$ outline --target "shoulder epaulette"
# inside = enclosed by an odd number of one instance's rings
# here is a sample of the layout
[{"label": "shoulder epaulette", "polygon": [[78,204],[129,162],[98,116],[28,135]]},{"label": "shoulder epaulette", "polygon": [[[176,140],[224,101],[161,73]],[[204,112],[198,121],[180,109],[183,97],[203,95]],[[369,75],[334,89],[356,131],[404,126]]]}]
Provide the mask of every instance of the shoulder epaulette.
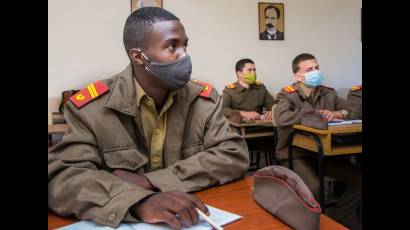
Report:
[{"label": "shoulder epaulette", "polygon": [[264,83],[262,81],[256,80],[255,84],[256,82],[256,85],[264,85]]},{"label": "shoulder epaulette", "polygon": [[74,104],[77,108],[81,108],[82,107],[91,101],[92,101],[102,95],[109,90],[108,86],[107,86],[101,81],[97,81],[93,83],[88,85],[72,96],[70,97],[70,101],[74,103]]},{"label": "shoulder epaulette", "polygon": [[360,85],[356,85],[358,86],[353,86],[351,89],[351,90],[356,91],[363,89],[362,88],[362,86]]},{"label": "shoulder epaulette", "polygon": [[290,85],[287,86],[283,88],[282,87],[282,91],[283,91],[289,94],[290,93],[298,91],[297,90],[297,89]]},{"label": "shoulder epaulette", "polygon": [[225,86],[225,87],[229,89],[233,89],[236,88],[236,83],[229,83],[229,84]]},{"label": "shoulder epaulette", "polygon": [[191,80],[194,82],[198,84],[203,86],[204,87],[200,94],[199,95],[203,97],[209,98],[213,89],[213,86],[207,83],[196,80]]}]

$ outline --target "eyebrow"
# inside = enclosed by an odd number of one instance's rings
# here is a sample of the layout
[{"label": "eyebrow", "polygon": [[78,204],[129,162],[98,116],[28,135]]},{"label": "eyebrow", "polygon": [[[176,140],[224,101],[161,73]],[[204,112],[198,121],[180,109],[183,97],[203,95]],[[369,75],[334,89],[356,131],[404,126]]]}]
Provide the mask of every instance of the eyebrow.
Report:
[{"label": "eyebrow", "polygon": [[[175,43],[179,41],[179,39],[177,38],[169,38],[164,41],[164,42],[168,44],[168,43],[172,42],[176,42]],[[187,36],[184,40],[184,44],[187,44],[188,43],[188,39]]]}]

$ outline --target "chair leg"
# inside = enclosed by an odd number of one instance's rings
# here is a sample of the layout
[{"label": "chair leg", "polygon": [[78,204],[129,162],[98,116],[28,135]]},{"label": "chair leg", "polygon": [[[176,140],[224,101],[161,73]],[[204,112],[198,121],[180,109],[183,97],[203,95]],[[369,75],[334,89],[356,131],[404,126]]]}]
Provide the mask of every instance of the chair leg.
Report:
[{"label": "chair leg", "polygon": [[256,161],[257,169],[260,169],[260,157],[261,159],[260,151],[256,151]]}]

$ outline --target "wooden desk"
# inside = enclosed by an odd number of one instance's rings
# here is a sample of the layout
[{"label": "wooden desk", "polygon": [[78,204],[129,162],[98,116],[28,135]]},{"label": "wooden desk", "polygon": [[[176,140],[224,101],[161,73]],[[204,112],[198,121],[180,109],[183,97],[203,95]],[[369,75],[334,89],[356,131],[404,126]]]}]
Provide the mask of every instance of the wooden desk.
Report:
[{"label": "wooden desk", "polygon": [[66,124],[56,124],[52,125],[48,125],[48,134],[60,133],[64,133],[68,131],[68,125]]},{"label": "wooden desk", "polygon": [[[253,200],[251,188],[253,184],[253,177],[247,177],[247,178],[223,186],[219,186],[195,193],[203,202],[217,208],[225,210],[242,216],[244,218],[224,226],[224,229],[229,230],[256,230],[266,229],[285,230],[292,229],[263,209]],[[73,218],[63,218],[54,214],[49,211],[48,216],[48,230],[60,227],[76,222],[77,220]],[[326,216],[322,214],[320,220],[320,230],[345,230],[345,227]]]},{"label": "wooden desk", "polygon": [[[324,179],[323,160],[324,156],[331,156],[353,154],[362,153],[362,144],[338,144],[332,143],[332,138],[334,134],[358,133],[362,133],[362,124],[358,124],[338,126],[332,126],[325,130],[321,130],[297,124],[292,126],[293,130],[289,137],[288,148],[288,159],[293,159],[293,146],[295,146],[318,153],[318,163],[319,185],[319,202],[323,212],[325,212],[324,185]],[[289,160],[289,168],[293,170],[293,160]]]},{"label": "wooden desk", "polygon": [[68,125],[66,124],[51,124],[53,125],[48,125],[48,136],[49,147],[53,144],[52,141],[52,135],[55,134],[60,133],[64,133],[68,131]]},{"label": "wooden desk", "polygon": [[[273,163],[277,140],[277,132],[276,127],[274,127],[271,120],[252,120],[254,121],[249,121],[238,123],[230,121],[229,122],[231,130],[236,132],[246,139],[255,139],[263,137],[273,137],[272,141],[273,145],[272,147],[263,147],[262,149],[265,155],[266,165],[272,165]],[[253,158],[254,154],[250,152],[250,165],[249,170],[260,169],[260,153],[258,150],[256,153],[256,163],[253,163]],[[256,166],[256,168],[252,167],[251,166]]]},{"label": "wooden desk", "polygon": [[[273,125],[271,120],[257,120],[253,121],[237,123],[230,121],[229,121],[231,129],[232,129],[237,132],[242,136],[245,138],[252,138],[259,137],[274,136],[273,129]],[[266,129],[272,126],[272,130]]]}]

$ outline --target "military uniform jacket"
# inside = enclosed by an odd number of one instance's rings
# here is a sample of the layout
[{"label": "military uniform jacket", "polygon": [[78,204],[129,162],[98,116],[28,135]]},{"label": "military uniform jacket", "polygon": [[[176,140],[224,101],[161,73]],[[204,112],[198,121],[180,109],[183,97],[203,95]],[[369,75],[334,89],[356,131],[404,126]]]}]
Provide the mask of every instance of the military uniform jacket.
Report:
[{"label": "military uniform jacket", "polygon": [[272,107],[275,103],[275,100],[263,84],[259,82],[255,84],[251,85],[249,89],[245,88],[237,82],[227,85],[223,91],[223,103],[222,108],[223,114],[227,117],[229,117],[233,111],[255,111],[261,114],[264,106],[268,112]]},{"label": "military uniform jacket", "polygon": [[124,169],[145,175],[151,183],[162,191],[177,190],[184,192],[193,192],[210,186],[223,184],[244,176],[249,163],[249,156],[245,141],[237,134],[229,131],[229,124],[221,112],[222,99],[214,89],[207,97],[199,95],[204,90],[204,86],[191,81],[174,96],[174,101],[167,114],[167,126],[163,154],[163,168],[155,171],[150,170],[150,160],[147,143],[143,133],[141,121],[136,101],[136,93],[131,64],[122,73],[103,81],[110,90],[79,109],[70,101],[65,105],[64,113],[69,129],[63,140],[50,150],[48,157],[48,206],[57,213],[64,216],[72,214],[81,219],[90,219],[98,223],[114,227],[118,225],[124,218],[129,217],[128,209],[140,200],[154,192],[122,181],[109,172],[116,169]]},{"label": "military uniform jacket", "polygon": [[338,96],[334,89],[322,85],[318,87],[315,98],[307,97],[298,82],[293,84],[293,85],[285,87],[277,94],[277,105],[274,110],[274,118],[277,124],[278,140],[276,151],[276,156],[278,160],[283,160],[288,158],[288,150],[287,148],[289,135],[291,131],[291,126],[294,124],[301,124],[301,114],[306,109],[313,109],[335,111],[345,109],[349,111],[349,115],[344,119],[350,119],[353,109],[346,100]]}]

